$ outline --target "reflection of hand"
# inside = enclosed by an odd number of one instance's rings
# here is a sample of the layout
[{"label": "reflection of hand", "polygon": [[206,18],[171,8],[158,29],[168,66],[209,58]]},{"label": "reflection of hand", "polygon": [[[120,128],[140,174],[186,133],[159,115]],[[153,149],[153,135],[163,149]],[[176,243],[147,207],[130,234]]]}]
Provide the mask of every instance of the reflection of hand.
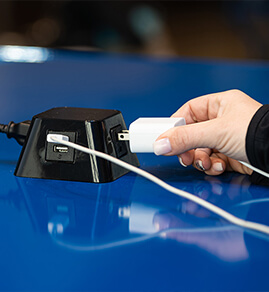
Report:
[{"label": "reflection of hand", "polygon": [[[240,203],[244,200],[252,199],[252,196],[249,191],[250,183],[247,176],[237,174],[239,175],[234,175],[227,181],[228,183],[224,186],[222,181],[216,176],[206,176],[202,182],[196,181],[191,190],[193,194],[213,204],[223,208],[227,210],[228,209],[236,204]],[[195,217],[204,218],[210,217],[213,214],[208,210],[193,202],[189,200],[183,200],[177,208],[181,213],[185,214],[194,215]]]},{"label": "reflection of hand", "polygon": [[[225,230],[221,231],[221,226],[219,231],[207,231],[203,232],[201,227],[201,232],[184,232],[183,230],[164,233],[162,235],[167,238],[175,240],[182,243],[193,244],[199,247],[216,256],[222,260],[230,262],[239,261],[244,260],[248,258],[248,252],[245,245],[243,234],[243,230],[237,229]],[[181,220],[180,215],[176,216],[172,214],[162,214],[160,213],[155,215],[154,219],[154,223],[156,227],[159,231],[168,229],[173,228],[188,228],[189,231],[191,227],[194,228],[194,225],[188,222],[186,224],[186,219],[185,215]],[[195,218],[195,221],[202,220],[198,218]]]},{"label": "reflection of hand", "polygon": [[252,171],[238,162],[237,160],[248,162],[248,160],[245,149],[245,140],[248,126],[254,114],[259,108],[262,105],[239,90],[231,90],[229,91],[207,95],[191,100],[181,107],[172,117],[184,117],[186,121],[187,125],[173,128],[161,135],[154,144],[154,150],[157,155],[178,155],[181,161],[185,165],[189,165],[193,164],[197,169],[202,170],[211,175],[217,175],[226,170],[233,170],[242,173],[252,174]]}]

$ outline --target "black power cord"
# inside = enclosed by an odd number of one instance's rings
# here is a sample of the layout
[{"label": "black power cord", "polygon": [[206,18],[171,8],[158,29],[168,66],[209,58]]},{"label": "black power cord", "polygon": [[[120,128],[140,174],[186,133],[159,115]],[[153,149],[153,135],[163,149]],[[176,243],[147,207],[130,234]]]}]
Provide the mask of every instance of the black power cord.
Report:
[{"label": "black power cord", "polygon": [[8,138],[13,138],[21,145],[23,145],[29,129],[31,121],[30,120],[26,120],[26,121],[19,123],[14,123],[13,121],[9,122],[10,123],[6,125],[4,124],[0,124],[0,133],[4,133],[6,134]]}]

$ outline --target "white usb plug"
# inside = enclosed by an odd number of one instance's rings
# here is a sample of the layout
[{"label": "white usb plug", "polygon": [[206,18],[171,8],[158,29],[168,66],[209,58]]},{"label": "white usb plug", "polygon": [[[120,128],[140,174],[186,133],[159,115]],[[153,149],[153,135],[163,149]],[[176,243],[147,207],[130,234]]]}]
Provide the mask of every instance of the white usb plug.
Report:
[{"label": "white usb plug", "polygon": [[153,144],[155,141],[161,134],[174,127],[185,125],[186,123],[184,118],[180,117],[181,118],[140,118],[134,121],[130,126],[128,131],[126,130],[118,134],[118,139],[123,141],[124,140],[129,140],[130,148],[131,152],[136,153],[145,153],[154,152],[153,148]]},{"label": "white usb plug", "polygon": [[[47,137],[47,142],[54,143],[59,143],[59,141],[56,141],[58,140],[69,141],[69,137],[65,135],[57,134],[48,134]],[[56,137],[56,140],[54,140],[55,139]]]}]

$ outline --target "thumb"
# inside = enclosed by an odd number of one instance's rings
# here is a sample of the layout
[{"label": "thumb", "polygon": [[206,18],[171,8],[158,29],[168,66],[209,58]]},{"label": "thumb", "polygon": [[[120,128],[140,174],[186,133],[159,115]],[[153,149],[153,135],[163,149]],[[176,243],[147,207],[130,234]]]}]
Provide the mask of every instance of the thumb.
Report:
[{"label": "thumb", "polygon": [[164,133],[155,141],[153,145],[154,153],[157,155],[178,155],[187,151],[191,149],[200,148],[205,148],[218,149],[218,141],[221,141],[221,129],[218,125],[219,123],[217,119],[213,119],[208,121],[181,126],[175,127],[170,129]]}]

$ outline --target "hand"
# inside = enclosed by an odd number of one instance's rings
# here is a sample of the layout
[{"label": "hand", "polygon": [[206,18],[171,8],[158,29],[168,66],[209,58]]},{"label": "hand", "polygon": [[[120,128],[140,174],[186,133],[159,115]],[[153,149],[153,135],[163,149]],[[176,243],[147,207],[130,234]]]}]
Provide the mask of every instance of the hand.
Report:
[{"label": "hand", "polygon": [[212,175],[216,175],[220,174],[226,170],[231,171],[236,171],[245,174],[251,174],[252,170],[240,164],[237,160],[249,162],[246,153],[245,146],[245,142],[248,126],[254,114],[262,105],[244,93],[238,90],[230,90],[228,91],[207,95],[191,100],[182,106],[172,117],[184,117],[187,125],[173,128],[162,134],[154,144],[154,151],[156,155],[177,155],[182,165],[188,166],[192,164],[198,169]]}]

